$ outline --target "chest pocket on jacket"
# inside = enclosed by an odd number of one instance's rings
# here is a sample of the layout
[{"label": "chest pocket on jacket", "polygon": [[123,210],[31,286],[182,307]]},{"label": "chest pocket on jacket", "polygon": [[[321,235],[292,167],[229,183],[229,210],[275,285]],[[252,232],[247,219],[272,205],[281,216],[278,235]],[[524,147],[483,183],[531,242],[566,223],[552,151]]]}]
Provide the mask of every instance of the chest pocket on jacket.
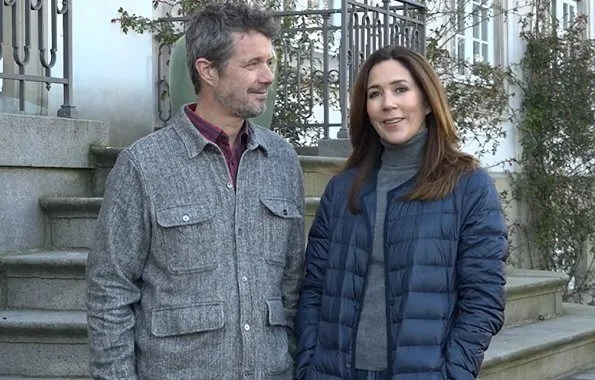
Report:
[{"label": "chest pocket on jacket", "polygon": [[285,198],[266,196],[261,196],[260,200],[264,207],[265,211],[263,217],[263,233],[265,247],[264,254],[266,255],[265,259],[272,264],[285,266],[285,262],[288,245],[293,243],[289,241],[291,228],[295,227],[296,219],[300,217],[295,201]]},{"label": "chest pocket on jacket", "polygon": [[159,251],[163,254],[169,270],[176,274],[182,274],[212,270],[218,266],[213,253],[214,240],[214,231],[211,220],[214,215],[213,210],[206,205],[193,204],[189,205],[176,206],[156,211],[157,224],[159,225],[158,236]]}]

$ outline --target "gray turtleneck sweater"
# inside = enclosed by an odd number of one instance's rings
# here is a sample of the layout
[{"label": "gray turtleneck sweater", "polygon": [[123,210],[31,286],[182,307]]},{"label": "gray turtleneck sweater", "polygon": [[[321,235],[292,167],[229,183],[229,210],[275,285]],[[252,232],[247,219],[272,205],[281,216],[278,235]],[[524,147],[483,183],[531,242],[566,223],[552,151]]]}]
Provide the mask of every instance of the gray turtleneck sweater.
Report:
[{"label": "gray turtleneck sweater", "polygon": [[387,345],[387,333],[385,278],[385,249],[384,238],[385,216],[387,208],[387,193],[391,190],[402,185],[418,173],[427,137],[427,129],[423,127],[422,131],[405,144],[401,145],[393,145],[383,142],[384,148],[377,180],[376,193],[376,210],[373,234],[373,247],[368,268],[365,292],[360,319],[357,332],[355,357],[356,361],[356,368],[371,371],[382,371],[386,369],[388,364]]}]

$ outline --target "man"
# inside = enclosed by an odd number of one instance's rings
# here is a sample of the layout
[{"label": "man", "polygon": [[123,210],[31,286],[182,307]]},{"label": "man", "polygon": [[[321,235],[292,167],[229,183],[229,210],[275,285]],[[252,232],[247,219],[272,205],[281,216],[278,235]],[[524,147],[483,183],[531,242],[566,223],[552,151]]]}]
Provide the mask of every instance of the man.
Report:
[{"label": "man", "polygon": [[296,153],[281,137],[245,120],[264,112],[267,90],[273,79],[272,66],[274,53],[271,41],[278,31],[278,26],[268,13],[244,5],[212,4],[193,19],[187,27],[186,36],[189,69],[197,94],[197,103],[183,107],[165,128],[143,138],[122,151],[109,177],[98,221],[95,243],[88,260],[88,319],[91,350],[91,375],[100,379],[289,379],[293,377],[293,361],[289,346],[293,346],[293,321],[297,304],[299,282],[303,273],[303,179]]}]

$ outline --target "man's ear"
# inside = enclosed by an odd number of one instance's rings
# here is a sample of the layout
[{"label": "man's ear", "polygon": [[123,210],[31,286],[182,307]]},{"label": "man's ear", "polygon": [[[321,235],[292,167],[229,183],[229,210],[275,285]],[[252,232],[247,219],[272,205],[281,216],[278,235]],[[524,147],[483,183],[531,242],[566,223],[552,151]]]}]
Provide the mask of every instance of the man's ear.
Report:
[{"label": "man's ear", "polygon": [[210,61],[204,58],[199,58],[194,62],[194,67],[202,81],[210,86],[214,86],[213,85],[217,77],[217,71]]}]

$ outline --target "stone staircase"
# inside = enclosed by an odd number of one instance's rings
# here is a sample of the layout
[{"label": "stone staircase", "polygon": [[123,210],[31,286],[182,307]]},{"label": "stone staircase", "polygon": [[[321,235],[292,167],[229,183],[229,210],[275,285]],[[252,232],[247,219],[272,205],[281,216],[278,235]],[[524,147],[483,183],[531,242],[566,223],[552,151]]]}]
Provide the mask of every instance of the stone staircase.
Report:
[{"label": "stone staircase", "polygon": [[480,380],[503,380],[516,379],[537,380],[560,379],[593,366],[595,362],[595,307],[561,303],[560,286],[565,283],[566,278],[547,272],[519,270],[511,269],[508,274],[507,294],[516,294],[517,299],[513,300],[524,312],[506,302],[512,307],[506,313],[507,321],[504,329],[494,338],[485,358],[480,376]]},{"label": "stone staircase", "polygon": [[[88,351],[86,334],[85,297],[85,265],[95,222],[101,203],[105,178],[120,149],[92,146],[91,153],[95,169],[90,178],[89,196],[77,197],[42,196],[37,201],[46,218],[44,248],[21,250],[0,254],[0,379],[72,378],[88,378]],[[562,304],[561,291],[567,280],[566,276],[556,273],[508,268],[507,278],[506,328],[495,337],[485,359],[480,380],[549,380],[560,379],[595,365],[595,307]],[[341,159],[300,156],[305,178],[307,229],[311,223],[321,194],[330,175],[343,164]]]},{"label": "stone staircase", "polygon": [[96,170],[90,159],[89,146],[96,144],[106,144],[108,140],[108,126],[106,122],[10,114],[0,114],[0,194],[0,257],[0,379],[71,378],[88,378],[88,352],[84,295],[85,291],[84,277],[86,264],[88,235],[97,213],[90,210],[94,207],[98,210],[102,199],[94,203],[85,198],[77,205],[64,200],[75,194],[93,194],[92,178]]}]

